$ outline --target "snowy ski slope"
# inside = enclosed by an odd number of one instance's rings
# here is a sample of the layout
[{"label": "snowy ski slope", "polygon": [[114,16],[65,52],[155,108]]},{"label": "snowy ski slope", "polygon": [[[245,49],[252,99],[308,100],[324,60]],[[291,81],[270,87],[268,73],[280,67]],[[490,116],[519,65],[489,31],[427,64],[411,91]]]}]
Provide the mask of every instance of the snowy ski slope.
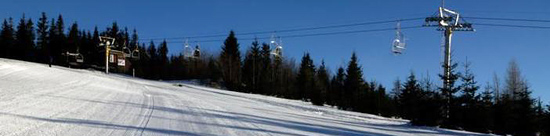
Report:
[{"label": "snowy ski slope", "polygon": [[427,127],[418,127],[408,125],[406,120],[392,119],[371,115],[337,110],[329,107],[314,106],[305,102],[275,98],[266,96],[233,92],[192,85],[176,86],[170,83],[137,79],[112,74],[106,75],[97,71],[71,69],[60,67],[46,67],[48,65],[5,59],[0,59],[0,135],[6,136],[17,135],[116,135],[187,135],[191,136],[228,135],[244,136],[249,135],[307,135],[311,136],[328,135],[397,135],[401,136],[410,135],[479,135],[475,133]]}]

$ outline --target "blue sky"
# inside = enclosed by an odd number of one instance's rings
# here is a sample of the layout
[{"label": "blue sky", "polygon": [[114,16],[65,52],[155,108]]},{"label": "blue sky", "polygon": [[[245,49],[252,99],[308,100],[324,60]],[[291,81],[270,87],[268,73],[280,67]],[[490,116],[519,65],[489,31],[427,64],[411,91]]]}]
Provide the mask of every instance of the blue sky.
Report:
[{"label": "blue sky", "polygon": [[[161,0],[157,1],[133,0],[119,0],[115,1],[99,0],[91,1],[55,0],[51,1],[7,0],[2,2],[1,18],[13,17],[17,20],[25,13],[27,17],[31,17],[35,22],[41,12],[46,12],[50,18],[63,14],[67,26],[76,21],[81,28],[91,30],[95,25],[104,30],[114,21],[130,29],[137,28],[140,38],[179,37],[218,34],[227,34],[230,29],[237,33],[237,38],[252,38],[253,36],[238,36],[243,32],[266,31],[305,27],[332,25],[376,21],[433,16],[440,4],[438,0],[417,0],[413,1],[395,0],[342,0],[338,1],[320,0],[279,0],[275,1],[259,0],[238,0],[234,1],[218,0],[195,0],[177,1]],[[339,66],[345,66],[353,50],[357,53],[367,81],[375,80],[390,88],[393,81],[398,78],[403,80],[412,70],[420,77],[428,76],[437,84],[441,84],[436,75],[442,71],[440,67],[441,55],[441,33],[432,28],[425,28],[402,30],[407,38],[407,49],[403,55],[396,56],[390,53],[390,43],[396,32],[391,31],[296,38],[285,38],[284,35],[331,32],[395,27],[394,23],[291,33],[278,33],[282,38],[284,45],[284,55],[298,61],[305,51],[310,52],[317,65],[322,58],[333,72]],[[475,23],[487,23],[550,26],[550,23],[495,21],[468,19],[473,24],[477,32],[456,32],[453,38],[453,49],[455,62],[463,62],[466,58],[473,63],[472,68],[477,77],[477,81],[482,85],[490,81],[494,72],[503,79],[509,60],[516,59],[525,77],[529,82],[533,90],[533,97],[540,97],[546,102],[550,101],[550,82],[546,78],[550,76],[550,60],[548,54],[550,33],[550,29],[535,29],[482,26],[475,26]],[[466,0],[454,1],[446,0],[446,7],[460,12],[462,16],[481,17],[538,19],[550,20],[550,0],[504,0],[492,1]],[[190,41],[219,39],[219,42],[209,42],[201,43],[201,48],[210,52],[219,52],[224,37],[205,39],[189,39]],[[182,40],[169,43],[170,53],[178,54],[182,49]],[[422,26],[422,20],[402,22],[402,26]],[[246,50],[252,41],[240,41],[242,51]],[[256,35],[261,38],[270,35]]]}]

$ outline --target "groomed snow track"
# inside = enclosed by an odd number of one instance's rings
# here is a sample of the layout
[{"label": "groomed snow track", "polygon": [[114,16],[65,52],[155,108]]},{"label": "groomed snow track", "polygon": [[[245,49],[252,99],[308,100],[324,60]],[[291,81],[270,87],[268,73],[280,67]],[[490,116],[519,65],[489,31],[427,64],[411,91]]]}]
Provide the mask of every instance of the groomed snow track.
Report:
[{"label": "groomed snow track", "polygon": [[427,127],[410,126],[406,120],[393,119],[367,114],[343,111],[328,107],[313,106],[305,102],[275,98],[266,96],[233,92],[186,84],[182,88],[169,83],[132,78],[119,75],[106,75],[97,71],[64,68],[55,66],[50,69],[47,65],[6,59],[0,59],[0,135],[4,136],[19,135],[97,135],[105,136],[110,135],[187,135],[191,136],[228,135],[242,136],[249,135],[308,135],[312,136],[327,135],[401,135],[479,135],[475,133]]}]

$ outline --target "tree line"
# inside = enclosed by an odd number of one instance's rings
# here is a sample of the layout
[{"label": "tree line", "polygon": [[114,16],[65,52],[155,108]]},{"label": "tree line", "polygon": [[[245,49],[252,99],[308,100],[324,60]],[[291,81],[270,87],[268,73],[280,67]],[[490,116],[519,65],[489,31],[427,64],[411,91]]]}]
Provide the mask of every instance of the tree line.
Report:
[{"label": "tree line", "polygon": [[449,66],[441,65],[452,69],[450,76],[439,75],[440,79],[448,81],[450,88],[439,87],[427,76],[422,79],[417,78],[413,71],[404,81],[397,79],[392,89],[388,90],[382,84],[366,79],[356,53],[352,53],[346,66],[340,66],[333,73],[325,64],[323,60],[316,64],[308,52],[304,53],[299,63],[280,54],[274,54],[271,46],[267,43],[254,40],[243,54],[239,51],[240,45],[234,31],[231,31],[224,42],[220,53],[199,52],[190,57],[183,54],[169,55],[168,44],[165,40],[157,44],[152,41],[148,43],[140,43],[136,29],[131,34],[126,27],[120,28],[116,22],[101,32],[96,26],[93,31],[80,29],[75,21],[66,31],[62,15],[49,19],[43,12],[36,25],[23,15],[16,28],[12,18],[4,19],[0,33],[0,57],[64,66],[70,66],[65,53],[80,53],[85,57],[82,68],[102,69],[105,60],[104,48],[99,45],[99,36],[107,36],[117,38],[115,45],[125,45],[114,48],[121,51],[124,47],[139,51],[139,59],[130,60],[137,77],[156,80],[196,80],[203,84],[235,91],[267,95],[310,102],[315,105],[328,105],[339,109],[374,114],[389,117],[409,119],[413,125],[437,126],[486,133],[522,135],[550,135],[550,106],[543,104],[530,96],[532,90],[521,74],[518,64],[514,61],[510,62],[503,84],[496,74],[492,82],[481,88],[471,69],[471,62],[464,62],[462,72],[457,71],[458,63]]}]

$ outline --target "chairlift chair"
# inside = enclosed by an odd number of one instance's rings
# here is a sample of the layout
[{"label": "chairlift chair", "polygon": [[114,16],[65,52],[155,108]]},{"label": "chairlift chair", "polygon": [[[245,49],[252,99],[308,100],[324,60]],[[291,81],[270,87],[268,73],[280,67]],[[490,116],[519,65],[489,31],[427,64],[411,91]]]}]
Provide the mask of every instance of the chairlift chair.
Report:
[{"label": "chairlift chair", "polygon": [[280,37],[278,37],[279,42],[275,41],[278,39],[275,38],[275,34],[273,34],[271,38],[270,44],[274,47],[274,48],[271,53],[271,55],[275,56],[276,57],[281,57],[282,55],[282,49],[283,49],[282,45],[282,41]]},{"label": "chairlift chair", "polygon": [[282,56],[282,46],[278,46],[270,53],[273,55],[278,57]]},{"label": "chairlift chair", "polygon": [[193,53],[193,58],[198,59],[199,59],[201,55],[200,46],[199,48],[200,44],[197,43],[197,44]]},{"label": "chairlift chair", "polygon": [[131,57],[134,59],[140,59],[140,53],[138,49],[137,48],[133,51],[132,52]]},{"label": "chairlift chair", "polygon": [[392,49],[391,47],[392,53],[397,54],[402,54],[405,49],[406,44],[405,41],[404,37],[401,31],[400,22],[397,23],[396,32],[396,37],[392,42]]},{"label": "chairlift chair", "polygon": [[75,57],[76,57],[76,62],[79,63],[83,63],[84,61],[84,56],[82,54],[78,53],[77,54]]},{"label": "chairlift chair", "polygon": [[129,48],[125,47],[122,48],[124,49],[122,49],[125,56],[126,57],[131,57],[132,56],[132,52]]}]

